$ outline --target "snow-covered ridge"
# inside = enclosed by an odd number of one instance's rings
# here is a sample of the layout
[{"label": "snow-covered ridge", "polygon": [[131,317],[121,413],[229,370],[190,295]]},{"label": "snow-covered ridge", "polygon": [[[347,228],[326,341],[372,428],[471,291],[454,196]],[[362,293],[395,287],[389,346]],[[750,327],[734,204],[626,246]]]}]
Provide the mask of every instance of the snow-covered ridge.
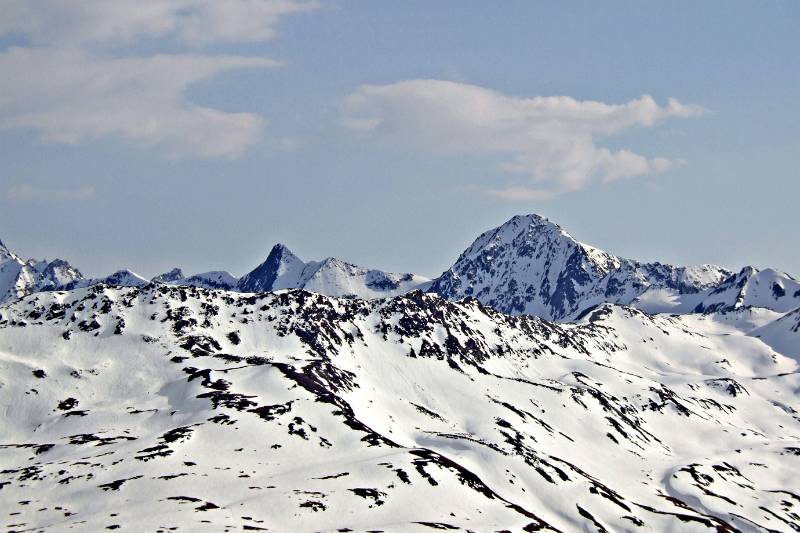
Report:
[{"label": "snow-covered ridge", "polygon": [[[474,297],[486,305],[509,314],[530,314],[557,321],[574,321],[596,306],[608,303],[629,305],[653,313],[680,313],[730,311],[750,307],[762,307],[784,313],[800,306],[800,281],[785,273],[746,267],[736,273],[715,265],[684,267],[654,262],[649,263],[619,257],[578,241],[558,225],[538,215],[514,216],[503,225],[482,234],[462,253],[453,266],[434,280],[411,273],[394,273],[361,267],[335,258],[305,262],[280,243],[273,247],[264,262],[239,279],[226,271],[214,271],[186,276],[179,268],[155,277],[150,282],[258,293],[290,288],[300,288],[330,296],[370,299],[395,296],[419,289],[437,293],[451,300]],[[0,303],[40,290],[69,289],[96,284],[141,286],[149,281],[128,270],[121,270],[105,278],[85,279],[67,263],[57,260],[49,264],[23,261],[0,245]]]},{"label": "snow-covered ridge", "polygon": [[448,530],[489,531],[795,531],[800,503],[796,480],[800,477],[800,376],[797,363],[745,330],[763,321],[755,308],[722,314],[650,315],[636,309],[606,304],[590,311],[577,324],[559,325],[536,317],[504,315],[472,299],[457,303],[417,291],[387,300],[338,299],[296,289],[254,294],[161,284],[123,288],[100,285],[68,291],[33,294],[0,308],[0,500],[9,529],[97,531],[116,528],[137,530],[406,531]]},{"label": "snow-covered ridge", "polygon": [[0,243],[0,304],[38,291],[49,290],[70,290],[95,285],[131,286],[138,287],[153,283],[231,290],[243,292],[265,292],[288,288],[301,288],[332,296],[363,298],[367,299],[400,295],[412,290],[428,288],[431,279],[413,273],[394,273],[360,267],[335,258],[328,258],[321,261],[303,262],[283,244],[275,245],[263,263],[241,278],[236,277],[227,271],[212,271],[186,276],[180,268],[158,275],[149,280],[128,269],[122,269],[106,277],[86,278],[62,259],[49,262],[25,261],[9,251]]}]

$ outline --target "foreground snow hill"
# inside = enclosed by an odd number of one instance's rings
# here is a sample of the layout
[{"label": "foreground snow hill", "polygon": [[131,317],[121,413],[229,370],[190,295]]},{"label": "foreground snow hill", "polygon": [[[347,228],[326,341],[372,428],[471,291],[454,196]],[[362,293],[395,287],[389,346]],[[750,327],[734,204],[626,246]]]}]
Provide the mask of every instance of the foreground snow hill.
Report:
[{"label": "foreground snow hill", "polygon": [[628,306],[600,305],[575,324],[555,324],[536,317],[504,315],[473,300],[456,303],[418,291],[386,300],[337,299],[296,289],[250,295],[189,286],[150,285],[124,288],[101,286],[34,294],[0,308],[0,502],[5,530],[262,531],[797,531],[800,526],[800,378],[797,361],[765,344],[764,323],[774,323],[781,339],[793,332],[795,316],[782,325],[773,321],[778,312],[752,308],[700,315],[650,315]]}]

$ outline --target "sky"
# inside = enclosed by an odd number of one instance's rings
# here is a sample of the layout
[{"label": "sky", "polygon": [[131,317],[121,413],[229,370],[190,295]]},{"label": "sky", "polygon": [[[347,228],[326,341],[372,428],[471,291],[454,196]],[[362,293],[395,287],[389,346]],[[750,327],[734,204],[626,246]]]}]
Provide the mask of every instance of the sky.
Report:
[{"label": "sky", "polygon": [[460,1],[208,0],[0,0],[0,240],[23,257],[63,257],[92,277],[126,267],[148,277],[178,266],[188,273],[224,269],[241,276],[265,258],[273,244],[283,242],[306,261],[332,256],[368,267],[435,276],[450,266],[476,236],[518,214],[539,213],[560,224],[579,240],[624,257],[682,264],[716,263],[736,270],[745,265],[778,268],[800,277],[800,241],[797,221],[800,199],[800,1],[703,1]]}]

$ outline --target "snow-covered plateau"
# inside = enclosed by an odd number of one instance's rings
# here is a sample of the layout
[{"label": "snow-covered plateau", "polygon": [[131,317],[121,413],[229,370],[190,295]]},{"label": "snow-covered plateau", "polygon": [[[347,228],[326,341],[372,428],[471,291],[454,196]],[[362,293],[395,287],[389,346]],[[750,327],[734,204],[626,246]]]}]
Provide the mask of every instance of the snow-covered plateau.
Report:
[{"label": "snow-covered plateau", "polygon": [[5,531],[434,531],[800,531],[800,282],[784,273],[747,267],[735,273],[716,266],[681,267],[623,259],[578,242],[553,222],[528,214],[481,235],[444,274],[435,280],[362,268],[335,259],[306,263],[278,244],[264,263],[240,279],[222,271],[186,277],[178,268],[149,281],[125,269],[107,278],[87,280],[65,261],[29,262],[0,246],[0,401],[0,510]]}]

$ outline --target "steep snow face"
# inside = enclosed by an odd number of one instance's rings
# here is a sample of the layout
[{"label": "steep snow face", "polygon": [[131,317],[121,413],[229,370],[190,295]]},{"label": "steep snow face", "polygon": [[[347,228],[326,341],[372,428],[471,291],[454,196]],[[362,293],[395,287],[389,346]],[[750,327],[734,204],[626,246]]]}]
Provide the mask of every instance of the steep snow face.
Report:
[{"label": "steep snow face", "polygon": [[426,287],[429,279],[418,275],[390,273],[377,270],[362,268],[334,258],[329,258],[319,262],[303,262],[283,244],[276,244],[265,261],[250,273],[240,279],[237,288],[243,292],[263,292],[291,288],[300,288],[326,295],[340,297],[377,298],[407,293],[412,290]]},{"label": "steep snow face", "polygon": [[[409,531],[434,529],[484,531],[794,531],[798,520],[800,464],[800,378],[796,364],[756,337],[738,331],[738,321],[713,315],[651,316],[632,308],[604,305],[587,314],[579,324],[557,325],[535,317],[503,315],[472,300],[454,303],[420,292],[385,300],[338,299],[298,290],[251,295],[153,283],[143,288],[90,287],[69,292],[39,292],[0,309],[0,504],[12,529],[97,531],[115,527],[137,530]],[[750,325],[763,319],[735,313]]]},{"label": "steep snow face", "polygon": [[794,358],[800,364],[800,308],[787,313],[780,318],[750,332],[751,336],[757,337],[777,351]]},{"label": "steep snow face", "polygon": [[227,271],[210,271],[193,275],[181,281],[179,284],[184,285],[208,288],[231,290],[235,288],[239,280]]},{"label": "steep snow face", "polygon": [[771,269],[759,270],[752,267],[745,267],[737,274],[729,276],[721,283],[706,294],[695,310],[701,312],[738,309],[745,307],[763,307],[782,312],[786,312],[800,306],[800,282],[788,274]]},{"label": "steep snow face", "polygon": [[[433,282],[430,290],[451,299],[472,297],[503,312],[518,314],[532,314],[550,319],[565,320],[574,319],[592,307],[604,303],[637,304],[646,309],[657,306],[660,310],[689,311],[699,303],[701,292],[716,285],[731,273],[712,264],[693,267],[679,267],[658,263],[645,263],[619,258],[577,241],[557,224],[537,215],[515,216],[502,226],[483,234],[463,253],[452,267]],[[640,299],[647,291],[662,291],[651,293]]]},{"label": "steep snow face", "polygon": [[82,273],[65,261],[58,259],[51,261],[24,260],[7,249],[0,240],[0,304],[26,295],[36,291],[48,290],[83,279]]},{"label": "steep snow face", "polygon": [[332,296],[342,296],[362,298],[377,298],[402,294],[425,286],[430,280],[424,277],[408,273],[404,274],[392,273],[359,267],[333,258],[329,258],[319,263],[314,264],[303,274],[307,276],[300,287],[310,291]]}]

